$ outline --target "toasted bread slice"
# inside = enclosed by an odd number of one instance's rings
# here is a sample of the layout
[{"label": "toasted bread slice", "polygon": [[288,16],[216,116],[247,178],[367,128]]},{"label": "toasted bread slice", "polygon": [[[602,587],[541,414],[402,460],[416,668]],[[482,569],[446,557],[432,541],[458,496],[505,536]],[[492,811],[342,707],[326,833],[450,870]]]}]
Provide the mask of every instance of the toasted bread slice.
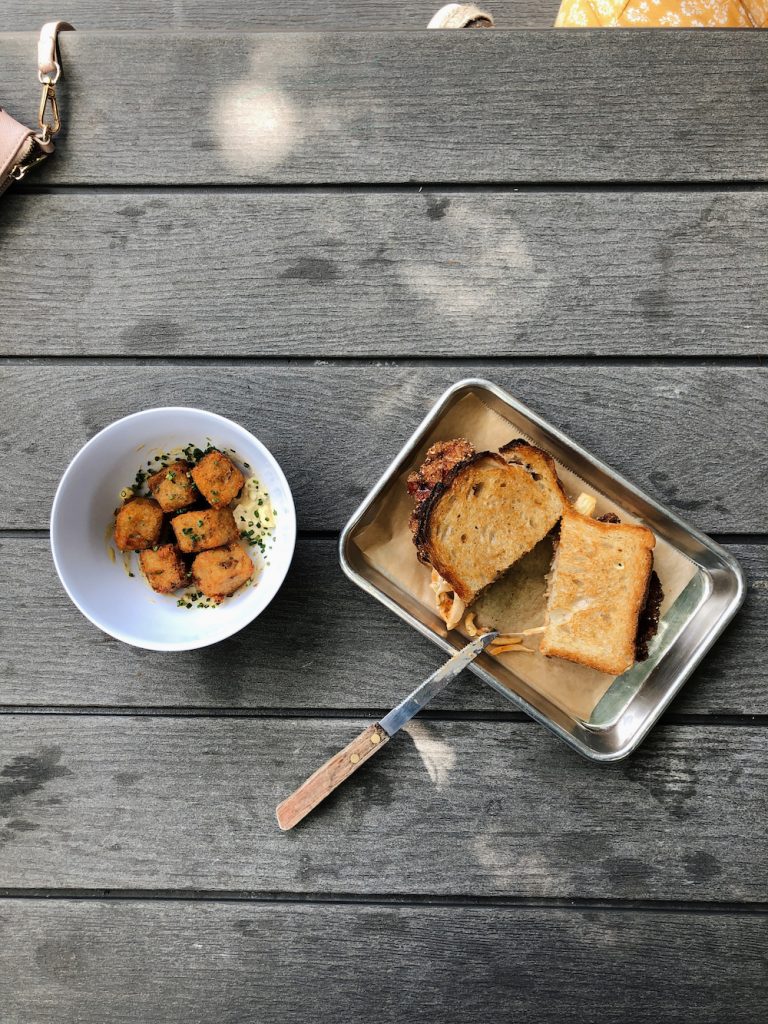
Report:
[{"label": "toasted bread slice", "polygon": [[531,459],[541,457],[540,468],[546,465],[546,472],[534,471],[521,461],[508,461],[508,457],[494,452],[475,453],[452,468],[415,510],[415,539],[420,560],[432,566],[451,586],[462,601],[468,605],[488,586],[538,543],[557,523],[568,503],[549,457],[526,445]]},{"label": "toasted bread slice", "polygon": [[639,616],[645,605],[652,571],[655,536],[644,526],[597,521],[569,509],[562,518],[558,545],[550,572],[546,627],[540,643],[541,653],[579,663],[612,675],[620,675],[635,663]]},{"label": "toasted bread slice", "polygon": [[521,439],[515,439],[499,449],[499,453],[508,463],[521,465],[528,470],[536,481],[542,483],[542,489],[550,489],[561,493],[564,505],[569,504],[556,471],[556,467],[553,458],[540,449]]}]

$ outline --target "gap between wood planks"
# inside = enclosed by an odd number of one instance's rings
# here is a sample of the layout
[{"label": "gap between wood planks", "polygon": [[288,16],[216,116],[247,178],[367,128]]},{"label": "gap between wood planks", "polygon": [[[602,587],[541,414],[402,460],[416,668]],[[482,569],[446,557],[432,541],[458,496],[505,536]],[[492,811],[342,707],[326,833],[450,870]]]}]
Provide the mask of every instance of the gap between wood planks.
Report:
[{"label": "gap between wood planks", "polygon": [[314,905],[373,905],[395,907],[449,907],[491,908],[502,910],[549,910],[603,912],[607,913],[642,912],[698,914],[729,914],[762,916],[768,914],[768,902],[743,903],[670,900],[610,900],[575,898],[486,897],[469,895],[441,896],[410,894],[374,894],[363,896],[338,892],[305,894],[301,892],[228,890],[157,889],[42,888],[0,887],[0,899],[31,900],[130,901],[240,903],[292,903]]},{"label": "gap between wood planks", "polygon": [[[376,720],[384,716],[390,708],[283,708],[179,706],[81,705],[0,704],[0,716],[43,716],[155,718],[232,718],[255,719],[321,719],[325,721]],[[672,712],[664,715],[659,724],[668,726],[739,727],[762,729],[768,727],[768,714],[681,714]],[[419,720],[431,722],[510,723],[533,726],[538,724],[524,712],[431,710],[427,709],[419,713]]]},{"label": "gap between wood planks", "polygon": [[433,356],[370,354],[356,356],[312,355],[229,355],[223,356],[205,355],[185,356],[116,354],[87,356],[60,354],[41,356],[17,355],[9,352],[0,357],[0,365],[14,366],[60,364],[79,366],[124,365],[184,366],[186,370],[204,366],[226,366],[234,362],[241,366],[258,365],[293,366],[331,365],[335,366],[384,365],[408,367],[431,366],[438,367],[442,364],[468,365],[480,370],[508,369],[516,367],[538,366],[577,367],[586,366],[650,366],[727,368],[740,367],[762,368],[768,361],[768,352],[749,355],[687,356],[557,355],[531,356],[483,357],[455,355]]},{"label": "gap between wood planks", "polygon": [[369,193],[406,194],[437,192],[451,194],[500,192],[511,193],[665,193],[768,192],[768,183],[757,180],[707,181],[685,182],[680,181],[646,182],[641,180],[629,182],[525,182],[443,182],[439,181],[376,183],[362,181],[354,182],[245,184],[241,183],[173,184],[95,183],[91,185],[69,184],[28,184],[16,186],[13,194],[26,195],[43,195],[59,193],[92,195],[102,193],[160,194],[171,192],[195,194],[211,193],[260,194],[365,194]]}]

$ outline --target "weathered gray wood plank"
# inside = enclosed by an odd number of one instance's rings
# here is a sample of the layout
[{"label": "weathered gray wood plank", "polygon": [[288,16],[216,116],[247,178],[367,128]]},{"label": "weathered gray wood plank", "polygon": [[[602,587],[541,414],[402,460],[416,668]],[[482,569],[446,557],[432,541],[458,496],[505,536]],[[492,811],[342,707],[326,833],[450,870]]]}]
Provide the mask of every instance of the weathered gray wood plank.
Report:
[{"label": "weathered gray wood plank", "polygon": [[[210,651],[166,655],[129,648],[101,634],[72,606],[56,576],[45,538],[0,537],[0,705],[99,706],[282,709],[358,709],[373,714],[393,706],[423,677],[440,665],[441,652],[347,580],[338,566],[335,539],[300,539],[286,585],[267,612],[248,628]],[[673,708],[673,712],[707,714],[768,714],[768,644],[765,627],[768,616],[768,545],[729,545],[747,573],[748,597],[732,628],[710,653]],[[512,712],[515,708],[467,673],[432,705],[436,709]]]},{"label": "weathered gray wood plank", "polygon": [[[8,195],[0,211],[0,353],[11,355],[114,355],[163,352],[170,355],[408,355],[677,354],[753,354],[764,350],[768,316],[768,203],[764,192],[631,193],[421,193],[406,193],[56,193],[48,195]],[[50,238],[43,263],[38,259],[40,238]]]},{"label": "weathered gray wood plank", "polygon": [[[423,29],[441,4],[439,0],[337,0],[321,3],[314,0],[296,0],[284,6],[259,0],[220,0],[213,5],[203,0],[176,0],[159,4],[156,0],[124,0],[119,4],[104,5],[100,0],[68,0],[66,7],[67,17],[79,30],[160,30],[164,29],[237,30],[321,29],[330,30]],[[552,27],[559,5],[558,0],[491,0],[482,4],[483,9],[492,12],[498,27]],[[42,23],[52,17],[49,0],[4,0],[4,29],[15,31],[37,31]]]},{"label": "weathered gray wood plank", "polygon": [[764,901],[768,882],[764,827],[768,804],[768,730],[750,727],[659,727],[633,759],[612,768],[598,767],[579,758],[541,730],[515,723],[417,722],[378,754],[297,831],[280,833],[273,808],[306,775],[360,732],[360,720],[190,718],[105,716],[16,715],[0,717],[0,792],[3,819],[0,876],[6,886],[239,890],[279,892],[414,893],[450,895]]},{"label": "weathered gray wood plank", "polygon": [[[768,993],[765,968],[768,920],[764,915],[584,911],[571,909],[213,903],[0,900],[0,968],[5,984],[4,1010],[8,1024],[105,1024],[208,1024],[212,1019],[226,1024],[318,1021],[321,993],[333,992],[320,1015],[326,1024],[343,1024],[375,1015],[378,1022],[401,1024],[406,1006],[408,1020],[425,1024],[487,1024],[488,1020],[535,1021],[544,1024],[595,1019],[597,1002],[602,1024],[654,1024],[659,1020],[700,1024],[760,1020]],[[617,979],[599,989],[594,979]]]},{"label": "weathered gray wood plank", "polygon": [[[1,367],[0,406],[5,414],[0,429],[0,528],[45,527],[56,483],[69,460],[86,439],[113,420],[139,408],[176,404],[208,408],[237,420],[269,446],[283,466],[295,494],[300,524],[306,529],[339,529],[446,387],[468,376],[487,376],[510,391],[610,464],[706,531],[759,532],[766,530],[766,492],[754,483],[768,474],[768,371],[759,365],[730,367],[690,366],[456,364],[423,365],[351,364],[187,363],[174,364],[12,364]],[[153,335],[155,351],[162,351],[168,325],[159,320],[154,327],[142,323],[136,333]]]},{"label": "weathered gray wood plank", "polygon": [[[88,183],[578,181],[637,181],[766,179],[768,168],[768,90],[765,79],[768,39],[764,32],[520,32],[326,33],[76,33],[63,36],[62,49],[67,77],[62,93],[66,130],[56,156],[38,173],[37,182]],[[0,36],[0,93],[7,108],[18,117],[33,117],[37,105],[33,33]]]}]

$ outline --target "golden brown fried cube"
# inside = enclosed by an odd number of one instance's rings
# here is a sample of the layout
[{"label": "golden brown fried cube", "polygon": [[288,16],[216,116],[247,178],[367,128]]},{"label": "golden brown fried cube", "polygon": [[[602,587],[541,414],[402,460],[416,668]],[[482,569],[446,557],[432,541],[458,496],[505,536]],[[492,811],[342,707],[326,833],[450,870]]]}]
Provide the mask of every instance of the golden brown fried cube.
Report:
[{"label": "golden brown fried cube", "polygon": [[159,540],[163,523],[163,512],[157,502],[150,498],[137,497],[124,504],[116,514],[114,535],[117,548],[126,551],[134,550],[139,551],[156,545]]},{"label": "golden brown fried cube", "polygon": [[152,589],[160,593],[168,594],[186,585],[189,578],[187,568],[176,546],[172,544],[166,544],[161,546],[144,550],[140,553],[139,557],[141,568]]},{"label": "golden brown fried cube", "polygon": [[228,509],[209,509],[187,512],[175,517],[171,522],[180,550],[185,553],[197,552],[223,546],[237,540],[239,533],[232,511]]},{"label": "golden brown fried cube", "polygon": [[253,575],[254,565],[249,556],[239,543],[235,542],[227,546],[203,552],[194,559],[192,566],[192,573],[197,587],[209,598],[220,600],[233,593]]},{"label": "golden brown fried cube", "polygon": [[148,481],[149,490],[164,512],[172,512],[193,504],[197,499],[197,490],[191,476],[190,464],[183,460],[177,460],[167,466],[151,476]]},{"label": "golden brown fried cube", "polygon": [[245,481],[243,474],[227,455],[217,450],[205,454],[192,470],[193,479],[199,490],[212,507],[219,507],[229,504],[241,491]]}]

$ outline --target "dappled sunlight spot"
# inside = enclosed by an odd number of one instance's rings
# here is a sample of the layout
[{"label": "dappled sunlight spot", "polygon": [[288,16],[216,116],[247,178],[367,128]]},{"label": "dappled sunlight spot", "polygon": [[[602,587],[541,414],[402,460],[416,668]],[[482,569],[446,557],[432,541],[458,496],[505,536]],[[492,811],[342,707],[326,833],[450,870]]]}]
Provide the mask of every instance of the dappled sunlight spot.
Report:
[{"label": "dappled sunlight spot", "polygon": [[327,46],[313,37],[292,36],[290,48],[276,48],[273,43],[258,44],[252,51],[239,79],[214,87],[210,115],[210,128],[222,160],[242,174],[255,174],[273,168],[294,155],[297,161],[317,159],[312,141],[322,137],[320,160],[327,149],[347,153],[356,147],[369,148],[368,138],[357,138],[356,124],[369,122],[372,115],[369,101],[353,94],[329,106],[317,85],[319,65],[327,60]]},{"label": "dappled sunlight spot", "polygon": [[484,868],[497,882],[508,883],[519,882],[530,876],[537,878],[548,877],[550,870],[546,856],[538,852],[528,853],[521,855],[515,849],[516,845],[507,835],[476,835],[472,844],[475,862]]},{"label": "dappled sunlight spot", "polygon": [[[548,284],[547,279],[539,274],[525,236],[510,219],[479,210],[476,202],[446,196],[439,205],[433,199],[426,212],[430,222],[426,233],[435,235],[433,244],[424,245],[424,222],[418,223],[419,238],[414,240],[413,251],[419,255],[403,262],[397,268],[403,282],[413,293],[444,315],[459,318],[488,307],[489,303],[503,308],[506,316],[527,316],[542,303]],[[438,258],[429,258],[433,250]]]},{"label": "dappled sunlight spot", "polygon": [[371,415],[375,423],[401,422],[404,408],[418,407],[423,398],[423,384],[412,376],[405,377],[395,369],[388,371],[386,363],[375,365],[382,370],[380,377],[383,386],[369,397]]},{"label": "dappled sunlight spot", "polygon": [[221,94],[215,107],[213,128],[223,158],[238,171],[247,172],[269,169],[283,161],[297,144],[300,136],[299,122],[295,109],[285,93],[278,87],[268,83],[242,81],[231,86]]},{"label": "dappled sunlight spot", "polygon": [[468,280],[462,268],[452,267],[444,263],[436,263],[429,265],[414,266],[412,263],[408,268],[407,281],[410,287],[423,299],[428,300],[446,313],[457,314],[474,311],[483,306],[487,300],[484,294],[482,281],[478,279],[476,274],[470,273]]},{"label": "dappled sunlight spot", "polygon": [[452,747],[442,739],[437,738],[424,722],[413,721],[408,725],[406,730],[410,736],[434,785],[439,789],[448,783],[451,770],[455,767],[456,755]]},{"label": "dappled sunlight spot", "polygon": [[675,400],[679,399],[692,390],[692,386],[690,382],[678,380],[672,381],[659,381],[651,383],[651,391],[656,397]]}]

